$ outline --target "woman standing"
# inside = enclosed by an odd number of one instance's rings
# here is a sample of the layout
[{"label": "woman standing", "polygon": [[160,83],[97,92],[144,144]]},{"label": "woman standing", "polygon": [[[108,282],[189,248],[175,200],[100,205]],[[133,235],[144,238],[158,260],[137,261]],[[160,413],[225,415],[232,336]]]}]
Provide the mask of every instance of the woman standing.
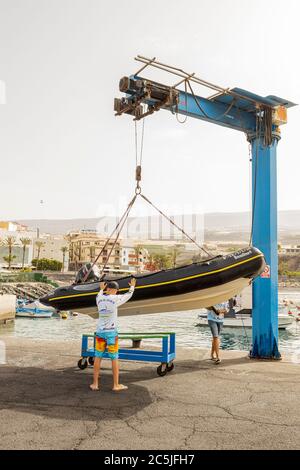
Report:
[{"label": "woman standing", "polygon": [[220,341],[220,334],[223,328],[224,316],[228,311],[229,307],[229,301],[209,307],[207,315],[208,324],[210,327],[212,335],[211,360],[215,361],[215,364],[220,364],[221,361],[219,357]]}]

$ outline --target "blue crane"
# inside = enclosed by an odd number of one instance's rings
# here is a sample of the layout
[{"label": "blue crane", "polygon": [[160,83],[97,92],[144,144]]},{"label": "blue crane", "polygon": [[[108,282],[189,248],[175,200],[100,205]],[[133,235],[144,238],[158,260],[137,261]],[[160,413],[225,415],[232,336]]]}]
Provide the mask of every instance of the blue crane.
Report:
[{"label": "blue crane", "polygon": [[[264,253],[267,265],[265,272],[254,281],[252,293],[252,348],[250,354],[252,358],[262,358],[277,359],[281,357],[278,346],[278,264],[277,223],[277,146],[281,137],[280,125],[287,123],[287,109],[296,105],[290,101],[273,95],[264,97],[240,88],[224,88],[197,77],[194,73],[190,74],[178,68],[161,63],[154,58],[151,59],[139,55],[135,59],[144,65],[132,76],[120,78],[119,90],[126,95],[115,99],[114,107],[116,115],[129,114],[137,121],[162,109],[179,115],[188,116],[244,132],[251,144],[252,156],[252,217],[251,242]],[[176,84],[169,86],[144,78],[140,74],[148,67],[154,67],[181,78]],[[213,89],[213,94],[207,98],[196,95],[191,84]]]}]

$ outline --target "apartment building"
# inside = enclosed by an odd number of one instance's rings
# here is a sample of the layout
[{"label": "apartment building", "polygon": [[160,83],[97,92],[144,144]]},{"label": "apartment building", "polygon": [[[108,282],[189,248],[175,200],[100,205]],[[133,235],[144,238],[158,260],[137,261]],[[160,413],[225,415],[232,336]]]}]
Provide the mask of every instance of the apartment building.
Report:
[{"label": "apartment building", "polygon": [[139,244],[135,244],[132,242],[125,240],[121,242],[121,259],[122,269],[128,270],[134,272],[140,272],[144,271],[149,259],[149,253],[147,249]]},{"label": "apartment building", "polygon": [[292,255],[300,255],[300,245],[288,245],[280,247],[279,251],[281,254]]},{"label": "apartment building", "polygon": [[[90,230],[83,230],[76,232],[72,232],[67,235],[67,239],[69,244],[69,270],[73,270],[76,271],[83,265],[94,260],[100,253],[103,248],[106,241],[106,237],[99,235],[96,231]],[[108,268],[120,269],[121,265],[121,248],[119,240],[113,248],[114,240],[111,240],[101,255],[97,263],[100,267],[107,263]],[[108,261],[108,256],[112,249],[111,255]]]}]

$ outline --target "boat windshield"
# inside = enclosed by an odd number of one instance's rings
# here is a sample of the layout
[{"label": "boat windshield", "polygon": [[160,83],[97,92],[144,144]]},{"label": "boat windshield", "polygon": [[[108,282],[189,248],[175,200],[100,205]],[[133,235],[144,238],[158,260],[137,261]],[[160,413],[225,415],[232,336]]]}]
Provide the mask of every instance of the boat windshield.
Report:
[{"label": "boat windshield", "polygon": [[84,283],[75,285],[73,287],[74,290],[81,291],[90,291],[91,289],[91,284],[89,281],[88,283]]}]

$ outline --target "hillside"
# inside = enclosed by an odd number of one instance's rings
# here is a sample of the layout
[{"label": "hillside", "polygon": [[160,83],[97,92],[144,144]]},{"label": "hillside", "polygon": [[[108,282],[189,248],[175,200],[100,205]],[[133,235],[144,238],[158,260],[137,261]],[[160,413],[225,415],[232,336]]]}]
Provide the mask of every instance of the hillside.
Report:
[{"label": "hillside", "polygon": [[[73,219],[35,220],[27,219],[18,221],[28,226],[34,230],[38,228],[41,232],[45,232],[53,234],[64,233],[75,230],[86,229],[95,230],[97,227],[101,232],[101,227],[105,225],[110,228],[114,225],[116,219],[113,216],[104,218],[91,218],[87,219],[83,218]],[[226,232],[244,234],[249,232],[250,222],[250,214],[247,212],[239,213],[209,213],[204,215],[204,223],[205,231],[210,232]],[[291,235],[300,234],[300,211],[280,211],[278,221],[279,231]],[[158,217],[154,216],[149,218],[143,217],[133,219],[129,217],[129,223],[133,223],[134,227],[139,226],[139,231],[147,236],[148,227],[151,226],[151,232],[161,233],[165,235],[168,228],[165,222],[161,225]],[[188,215],[184,217],[185,225],[185,230],[193,232],[193,217]],[[176,221],[182,220],[183,216],[176,216]],[[201,223],[202,226],[201,216],[195,216]]]}]

